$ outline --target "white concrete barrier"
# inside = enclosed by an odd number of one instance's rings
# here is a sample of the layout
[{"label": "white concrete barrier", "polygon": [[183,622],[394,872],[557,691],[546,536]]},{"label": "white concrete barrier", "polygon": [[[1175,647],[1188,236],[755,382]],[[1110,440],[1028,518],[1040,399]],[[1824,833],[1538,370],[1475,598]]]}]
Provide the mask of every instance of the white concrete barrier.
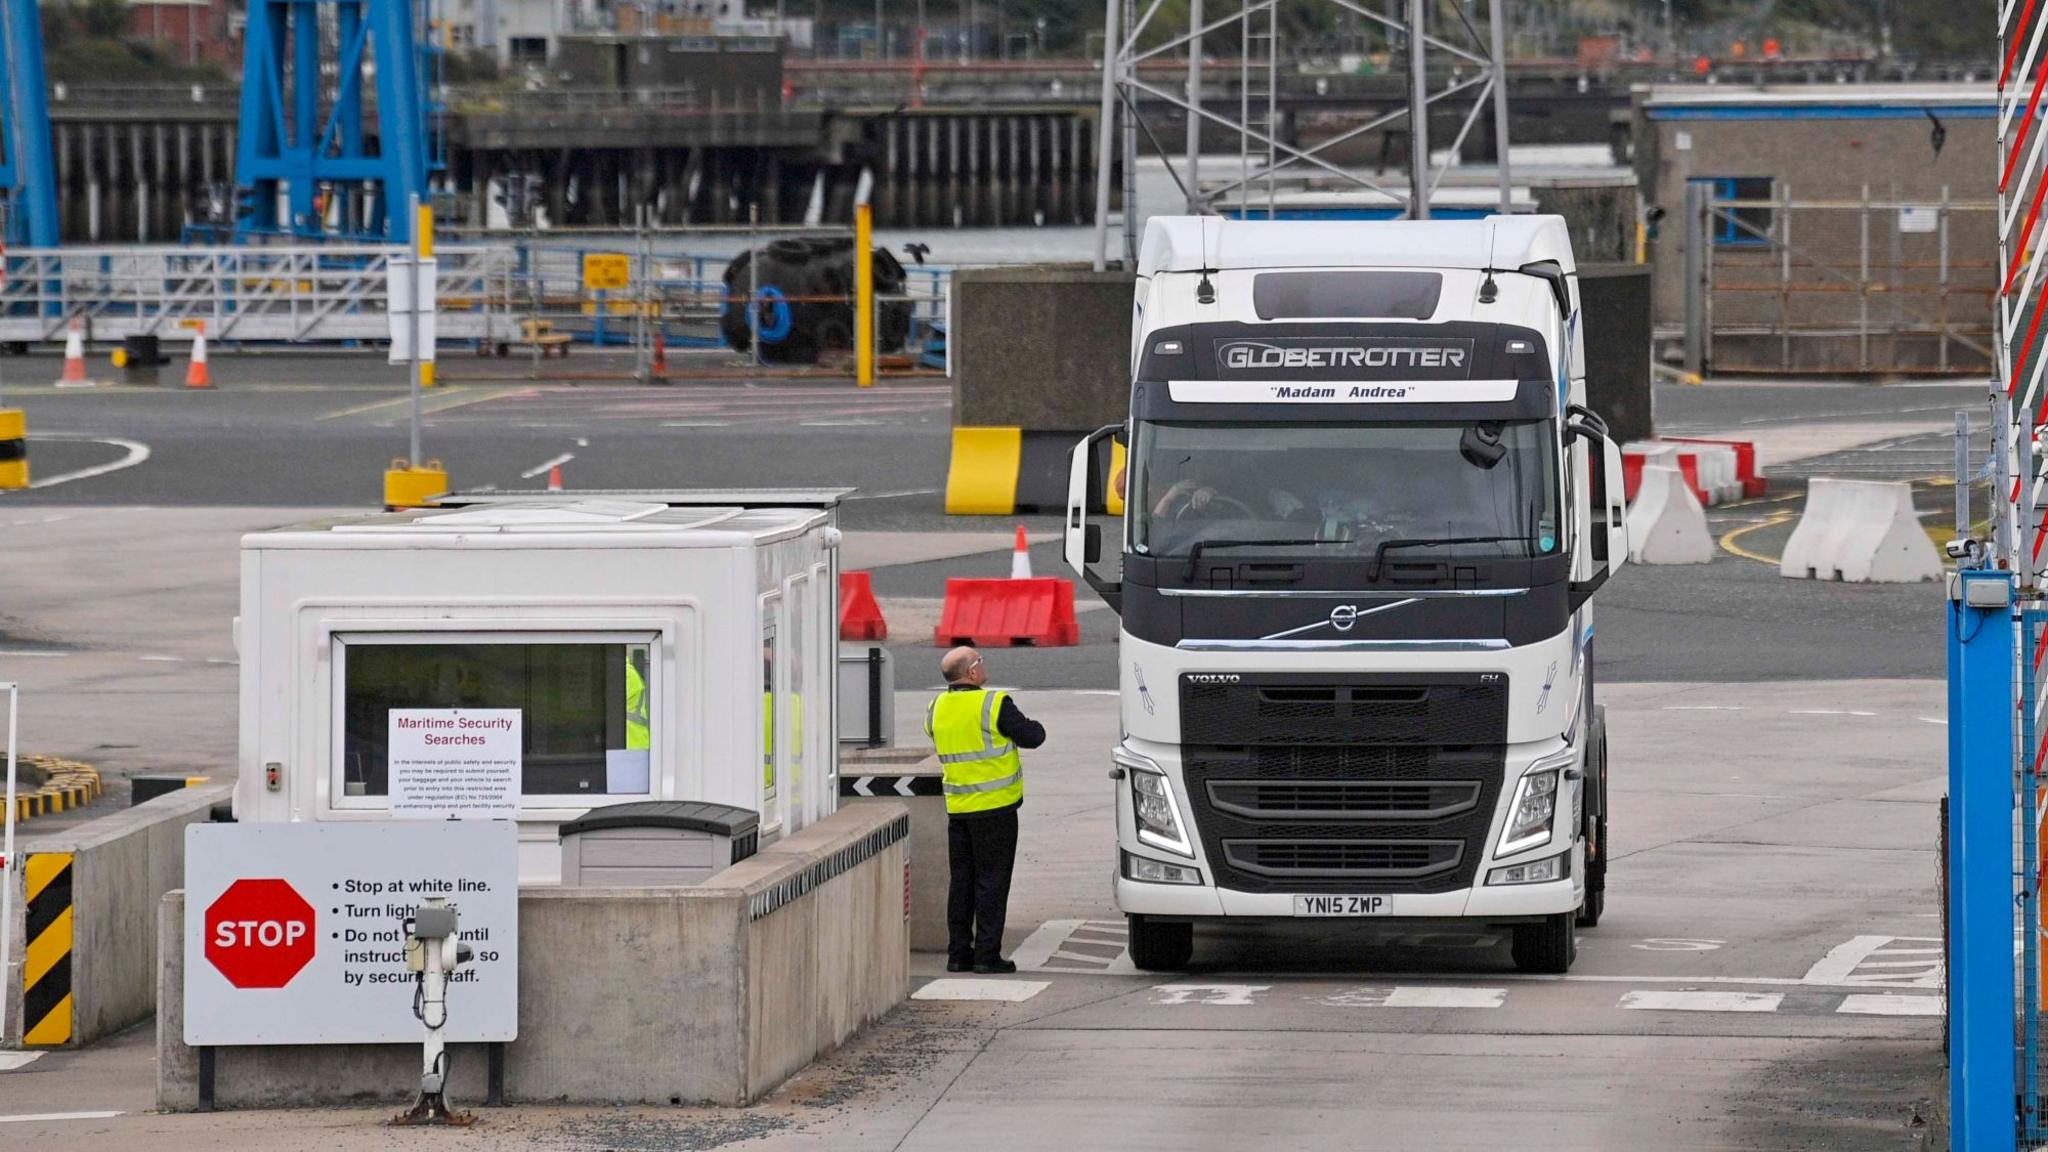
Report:
[{"label": "white concrete barrier", "polygon": [[1629,507],[1626,524],[1632,562],[1652,565],[1698,564],[1711,562],[1716,548],[1700,503],[1677,466],[1674,457],[1666,456],[1646,461],[1635,503]]},{"label": "white concrete barrier", "polygon": [[1940,557],[1915,512],[1908,482],[1889,482],[1815,478],[1809,484],[1805,510],[1781,557],[1781,576],[1850,582],[1911,582],[1938,579],[1943,571]]}]

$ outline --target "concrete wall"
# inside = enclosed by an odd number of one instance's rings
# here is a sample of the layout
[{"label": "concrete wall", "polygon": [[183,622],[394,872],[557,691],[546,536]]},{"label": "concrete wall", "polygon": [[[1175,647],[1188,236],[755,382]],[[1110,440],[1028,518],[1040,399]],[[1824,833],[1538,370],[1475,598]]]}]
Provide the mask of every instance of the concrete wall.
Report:
[{"label": "concrete wall", "polygon": [[955,425],[1017,427],[1030,431],[1085,432],[1124,420],[1128,410],[1134,273],[1095,273],[1085,265],[962,269],[953,276],[952,334]]},{"label": "concrete wall", "polygon": [[1566,219],[1575,260],[1581,267],[1593,262],[1634,262],[1640,195],[1634,180],[1624,177],[1620,179],[1594,179],[1540,178],[1528,182],[1539,213],[1562,215]]},{"label": "concrete wall", "polygon": [[[901,805],[877,804],[843,810],[693,888],[526,888],[520,896],[520,1038],[505,1046],[505,1099],[540,1102],[744,1105],[758,1099],[803,1066],[900,1004],[908,994],[908,927],[902,897],[909,858],[908,819]],[[335,1045],[216,1049],[215,1107],[300,1106],[378,1100],[398,1104],[416,1090],[418,1049],[409,1045]],[[198,1051],[183,1044],[183,892],[165,895],[159,917],[158,1098],[167,1111],[198,1108]],[[481,1045],[452,1047],[451,1096],[461,1104],[483,1099],[488,1055]]]},{"label": "concrete wall", "polygon": [[[72,950],[70,954],[73,1022],[68,1047],[84,1046],[149,1017],[156,1008],[157,908],[163,894],[183,884],[185,826],[207,820],[210,807],[227,800],[231,786],[222,783],[172,793],[24,845],[21,853],[72,853]],[[26,912],[20,869],[8,873],[7,882],[14,885],[14,923],[5,926],[14,941],[6,984],[8,1003],[6,1046],[19,1047],[23,1013],[23,992],[20,968]]]}]

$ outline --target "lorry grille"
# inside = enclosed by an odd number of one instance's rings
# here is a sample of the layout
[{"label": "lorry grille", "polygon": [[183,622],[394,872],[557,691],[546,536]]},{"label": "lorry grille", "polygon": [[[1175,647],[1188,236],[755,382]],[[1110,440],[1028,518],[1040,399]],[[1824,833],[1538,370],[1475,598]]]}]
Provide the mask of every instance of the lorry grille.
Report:
[{"label": "lorry grille", "polygon": [[1442,819],[1476,806],[1481,784],[1475,781],[1296,781],[1210,780],[1207,787],[1210,803],[1224,813],[1255,820],[1304,820],[1327,819],[1374,820],[1399,819]]},{"label": "lorry grille", "polygon": [[1230,682],[1221,676],[1182,677],[1183,774],[1192,815],[1220,887],[1249,892],[1434,893],[1468,888],[1485,854],[1505,760],[1507,685],[1504,675],[1307,674],[1243,674]]},{"label": "lorry grille", "polygon": [[1222,854],[1235,870],[1285,880],[1303,879],[1412,880],[1457,868],[1465,845],[1456,840],[1225,840]]}]

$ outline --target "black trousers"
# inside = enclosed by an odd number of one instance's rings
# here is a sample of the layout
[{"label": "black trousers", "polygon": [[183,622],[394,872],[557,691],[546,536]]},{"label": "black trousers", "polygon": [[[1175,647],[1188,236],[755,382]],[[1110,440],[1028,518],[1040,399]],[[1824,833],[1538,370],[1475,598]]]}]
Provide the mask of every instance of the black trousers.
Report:
[{"label": "black trousers", "polygon": [[948,818],[950,879],[948,908],[949,960],[962,963],[985,963],[999,959],[1018,836],[1017,806],[982,814]]}]

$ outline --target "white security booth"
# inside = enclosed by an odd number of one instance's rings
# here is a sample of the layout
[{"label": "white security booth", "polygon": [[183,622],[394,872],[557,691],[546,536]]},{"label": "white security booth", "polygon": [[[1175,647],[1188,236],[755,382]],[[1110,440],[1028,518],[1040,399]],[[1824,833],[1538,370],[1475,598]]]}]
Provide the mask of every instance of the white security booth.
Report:
[{"label": "white security booth", "polygon": [[410,758],[402,778],[407,800],[393,805],[394,761],[422,737],[399,729],[454,717],[481,733],[438,742],[511,743],[498,797],[461,795],[463,778],[436,780],[445,793],[426,802],[514,816],[519,826],[521,883],[556,884],[561,870],[558,826],[603,805],[660,800],[706,801],[757,810],[761,843],[772,843],[836,809],[837,505],[843,490],[455,495],[432,508],[375,514],[252,534],[243,539],[240,619],[241,741],[234,813],[240,822],[371,821],[418,814]]}]

